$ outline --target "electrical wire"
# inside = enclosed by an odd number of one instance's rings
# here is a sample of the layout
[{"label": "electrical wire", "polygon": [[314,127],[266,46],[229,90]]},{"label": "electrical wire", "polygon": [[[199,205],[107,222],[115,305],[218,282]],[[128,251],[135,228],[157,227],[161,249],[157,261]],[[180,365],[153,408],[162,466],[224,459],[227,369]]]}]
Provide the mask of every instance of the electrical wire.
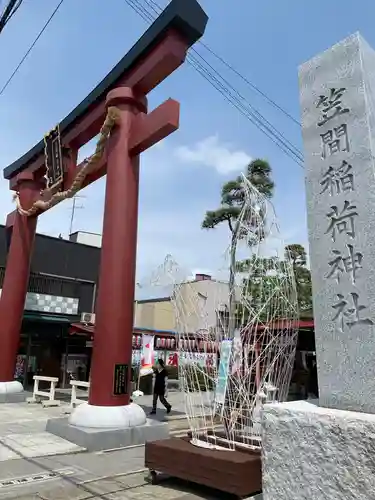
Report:
[{"label": "electrical wire", "polygon": [[22,4],[23,0],[18,0],[18,4],[16,0],[11,0],[4,9],[0,17],[0,34],[4,28],[9,21],[13,16]]},{"label": "electrical wire", "polygon": [[[187,60],[202,77],[206,79],[221,95],[262,132],[296,163],[303,169],[303,156],[301,152],[258,111],[224,78],[216,70],[206,59],[193,48],[187,58]],[[125,0],[130,7],[147,22],[152,22],[156,19],[144,5],[134,0]],[[144,0],[147,6],[155,12],[156,16],[160,14],[161,9],[156,2],[152,0]],[[158,11],[155,6],[157,6],[160,10]]]},{"label": "electrical wire", "polygon": [[13,16],[17,11],[23,2],[23,0],[19,0],[18,2],[19,3],[15,5],[12,11],[9,15],[5,22],[4,26]]},{"label": "electrical wire", "polygon": [[64,1],[65,0],[60,0],[58,4],[40,31],[37,36],[24,55],[15,69],[1,89],[0,92],[0,96],[2,95],[13,79],[26,59],[29,55],[40,38],[50,23]]},{"label": "electrical wire", "polygon": [[[277,103],[258,87],[250,81],[228,62],[205,43],[199,39],[198,44],[202,46],[231,71],[244,81],[247,85],[260,95],[270,104],[282,113],[289,119],[293,122],[300,127],[301,125],[299,121]],[[157,15],[159,15],[162,9],[155,0],[144,0]]]},{"label": "electrical wire", "polygon": [[[213,66],[204,59],[199,53],[195,52],[196,56],[200,57],[203,61],[215,74],[211,74],[212,79],[217,80],[215,73],[219,76],[224,83],[239,97],[241,102],[235,95],[231,94],[231,98],[236,100],[237,104],[242,107],[241,100],[248,106],[248,113],[249,118],[252,117],[252,122],[263,128],[271,134],[277,135],[288,145],[288,149],[298,160],[303,161],[302,153],[280,132],[258,111],[248,102],[246,101],[245,97],[240,94],[228,81],[217,72]],[[198,59],[194,56],[189,56],[196,64],[200,64],[201,68],[207,71],[207,68],[204,68],[204,65],[199,63]]]},{"label": "electrical wire", "polygon": [[252,83],[244,76],[229,63],[222,58],[221,56],[216,53],[207,45],[203,42],[199,40],[199,44],[200,44],[229,69],[240,78],[249,86],[266,100],[274,107],[282,113],[289,119],[293,122],[300,127],[301,123],[288,112],[283,108],[279,105],[277,103],[254,84]]},{"label": "electrical wire", "polygon": [[[299,166],[303,167],[303,154],[281,133],[232,86],[205,58],[194,49],[192,49],[192,54],[189,54],[188,61],[200,75],[206,79],[216,90],[244,116],[277,145],[281,150],[295,161]],[[131,8],[147,22],[153,22],[155,18],[146,7],[149,7],[157,16],[160,12],[162,8],[153,0],[145,0],[145,5],[134,0],[125,0]],[[62,4],[64,0],[60,1],[35,39],[21,60],[0,91],[0,96],[2,95],[50,23]],[[251,86],[259,92],[270,102],[285,114],[295,121],[290,115],[238,72],[228,63],[205,44],[206,48],[229,68],[237,74]],[[8,20],[21,5],[22,0],[19,0]]]},{"label": "electrical wire", "polygon": [[[206,69],[206,67],[198,61],[196,57],[190,54],[187,60],[198,72],[203,77],[221,93],[225,99],[233,105],[259,129],[277,145],[281,150],[295,161],[299,166],[303,168],[303,157],[301,152],[292,144],[267,120],[252,106],[246,100],[230,83],[226,80],[198,53],[192,48],[192,52],[202,59],[205,64],[213,70],[214,74]],[[154,21],[152,14],[143,6],[133,0],[126,0],[129,6],[136,12],[146,21]],[[152,6],[150,6],[149,0],[145,0],[155,13],[159,12]],[[228,86],[226,88],[222,82]]]}]

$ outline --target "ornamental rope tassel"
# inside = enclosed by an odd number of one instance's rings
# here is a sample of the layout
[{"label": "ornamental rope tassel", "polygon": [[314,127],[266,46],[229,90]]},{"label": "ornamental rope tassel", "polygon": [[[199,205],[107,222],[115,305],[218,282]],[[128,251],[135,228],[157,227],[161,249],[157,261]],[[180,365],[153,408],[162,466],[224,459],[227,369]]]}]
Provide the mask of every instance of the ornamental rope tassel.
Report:
[{"label": "ornamental rope tassel", "polygon": [[119,116],[119,112],[117,108],[113,106],[108,108],[107,114],[104,123],[101,128],[99,137],[94,154],[90,157],[84,165],[80,168],[75,177],[70,188],[65,191],[53,193],[52,189],[48,188],[41,191],[41,199],[34,202],[30,209],[26,210],[22,208],[20,201],[19,193],[17,192],[13,195],[13,200],[16,204],[18,212],[22,215],[29,217],[35,215],[40,211],[45,211],[66,199],[71,198],[81,189],[87,176],[95,171],[97,163],[102,157],[104,153],[106,143],[114,126],[118,123]]}]

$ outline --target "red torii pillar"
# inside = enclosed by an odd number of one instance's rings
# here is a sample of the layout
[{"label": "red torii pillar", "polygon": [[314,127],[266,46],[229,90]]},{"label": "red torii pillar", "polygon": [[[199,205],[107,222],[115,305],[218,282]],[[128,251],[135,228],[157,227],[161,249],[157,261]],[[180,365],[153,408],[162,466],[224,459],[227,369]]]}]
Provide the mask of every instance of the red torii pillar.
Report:
[{"label": "red torii pillar", "polygon": [[99,286],[97,302],[89,401],[89,405],[80,405],[69,418],[71,424],[83,427],[103,427],[144,424],[146,420],[145,412],[136,404],[129,404],[131,367],[137,239],[139,176],[139,153],[157,142],[178,128],[179,114],[179,104],[171,98],[147,116],[147,100],[145,96],[137,96],[130,87],[119,87],[109,92],[106,102],[107,106],[116,106],[120,115],[119,123],[111,134],[107,147],[107,172]]},{"label": "red torii pillar", "polygon": [[[3,283],[0,304],[0,316],[1,320],[0,331],[0,351],[2,355],[2,363],[0,363],[0,401],[13,401],[12,395],[23,392],[22,384],[14,379],[15,365],[19,342],[19,335],[23,317],[26,293],[28,284],[32,251],[36,231],[37,217],[29,217],[23,216],[16,212],[13,221],[7,221],[7,227],[12,224],[12,234]],[[39,196],[43,183],[35,179],[32,173],[26,171],[17,176],[16,184],[21,203],[27,210]]]}]

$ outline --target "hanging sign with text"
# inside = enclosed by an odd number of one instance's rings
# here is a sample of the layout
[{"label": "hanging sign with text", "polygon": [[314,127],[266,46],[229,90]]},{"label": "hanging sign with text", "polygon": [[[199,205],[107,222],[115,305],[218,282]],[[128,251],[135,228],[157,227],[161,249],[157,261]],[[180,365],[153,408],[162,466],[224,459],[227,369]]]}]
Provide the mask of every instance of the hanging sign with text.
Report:
[{"label": "hanging sign with text", "polygon": [[60,137],[59,126],[57,126],[44,136],[45,154],[46,176],[47,180],[47,188],[52,189],[61,185],[63,181],[63,162],[62,149]]}]

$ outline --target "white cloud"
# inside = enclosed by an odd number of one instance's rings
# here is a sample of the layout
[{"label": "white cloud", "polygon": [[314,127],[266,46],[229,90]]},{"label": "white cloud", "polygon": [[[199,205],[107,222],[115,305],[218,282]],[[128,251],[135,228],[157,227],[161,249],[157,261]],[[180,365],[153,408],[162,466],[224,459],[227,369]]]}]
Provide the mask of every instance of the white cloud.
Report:
[{"label": "white cloud", "polygon": [[[154,148],[142,156],[139,221],[138,246],[137,279],[146,279],[164,260],[166,254],[172,254],[180,266],[187,271],[186,276],[194,275],[198,270],[210,274],[219,279],[228,279],[228,259],[226,253],[230,241],[228,228],[224,226],[209,231],[200,229],[205,210],[216,207],[221,183],[220,179],[213,169],[209,176],[212,180],[209,191],[204,182],[199,182],[199,175],[207,177],[207,172],[202,170],[192,177],[190,173],[189,164],[182,165],[176,170],[173,158],[173,150],[166,144],[162,149]],[[102,228],[105,188],[105,177],[85,189],[82,194],[86,197],[78,203],[84,206],[85,210],[76,210],[73,231],[79,230],[100,233]],[[66,238],[69,230],[72,204],[72,200],[63,202],[39,218],[38,232],[57,236],[61,232]],[[216,137],[199,142],[189,151],[192,153],[211,149],[224,152],[219,155],[219,160],[224,162],[226,168],[239,171],[251,160],[245,153],[231,151],[228,147],[219,144]],[[15,208],[6,182],[0,178],[0,210],[4,213],[3,222],[7,213]],[[300,228],[288,214],[286,238],[288,242],[301,241]],[[82,157],[90,155],[92,144],[79,151]],[[209,164],[224,173],[224,166]],[[282,245],[276,242],[272,245],[282,251]],[[201,163],[208,165],[202,158]]]},{"label": "white cloud", "polygon": [[176,156],[182,161],[200,164],[216,169],[219,174],[224,175],[234,172],[239,172],[245,168],[251,160],[251,157],[245,152],[241,150],[236,150],[231,147],[231,145],[219,142],[219,138],[216,136],[211,136],[198,142],[192,147],[182,146],[177,148],[175,152]]}]

